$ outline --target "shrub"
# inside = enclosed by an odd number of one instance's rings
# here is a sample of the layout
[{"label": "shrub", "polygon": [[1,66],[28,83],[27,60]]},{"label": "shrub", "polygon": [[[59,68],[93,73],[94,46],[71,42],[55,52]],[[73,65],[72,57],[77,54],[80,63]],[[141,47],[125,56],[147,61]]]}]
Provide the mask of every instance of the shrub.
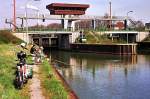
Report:
[{"label": "shrub", "polygon": [[9,44],[7,43],[19,44],[23,41],[22,40],[16,37],[10,32],[6,30],[1,30],[0,33],[0,44],[4,44],[2,43]]}]

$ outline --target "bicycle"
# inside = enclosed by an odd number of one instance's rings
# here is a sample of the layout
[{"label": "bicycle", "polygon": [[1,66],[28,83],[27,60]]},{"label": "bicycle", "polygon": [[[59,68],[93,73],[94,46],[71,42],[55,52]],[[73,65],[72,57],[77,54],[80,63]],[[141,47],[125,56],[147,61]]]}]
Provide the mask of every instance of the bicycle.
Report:
[{"label": "bicycle", "polygon": [[16,74],[15,84],[17,88],[22,89],[23,85],[23,84],[27,83],[28,79],[27,80],[26,66],[26,62],[25,57],[26,59],[26,55],[23,51],[19,51],[21,52],[17,53],[17,58],[19,59],[19,63],[17,63],[17,67]]}]

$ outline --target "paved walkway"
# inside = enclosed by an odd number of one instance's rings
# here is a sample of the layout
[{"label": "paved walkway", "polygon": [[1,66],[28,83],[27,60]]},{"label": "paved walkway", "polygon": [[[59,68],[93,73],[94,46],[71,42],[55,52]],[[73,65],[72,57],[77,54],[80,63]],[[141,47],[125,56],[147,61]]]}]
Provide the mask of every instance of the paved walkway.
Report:
[{"label": "paved walkway", "polygon": [[33,78],[31,80],[30,91],[31,99],[45,99],[43,95],[42,96],[41,84],[39,78],[38,72],[39,70],[39,65],[33,65],[33,73],[34,71]]}]

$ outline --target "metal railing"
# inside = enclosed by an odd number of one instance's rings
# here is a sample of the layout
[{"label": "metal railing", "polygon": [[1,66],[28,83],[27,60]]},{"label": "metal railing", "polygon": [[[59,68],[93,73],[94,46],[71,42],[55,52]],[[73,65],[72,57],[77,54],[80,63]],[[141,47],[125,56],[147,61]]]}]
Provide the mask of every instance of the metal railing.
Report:
[{"label": "metal railing", "polygon": [[54,20],[59,20],[63,19],[70,20],[86,20],[90,19],[97,20],[95,19],[104,20],[113,20],[111,21],[115,20],[113,21],[117,20],[115,21],[119,20],[117,21],[121,20],[125,20],[127,18],[123,16],[116,16],[112,18],[106,18],[103,16],[93,16],[87,15],[73,16],[62,17],[61,15],[52,15],[44,14],[46,15],[41,14],[38,16],[35,14],[29,14],[28,17],[25,17],[24,14],[19,14],[18,13],[17,18],[21,18],[22,19],[23,18],[24,19],[28,18],[26,19],[39,19]]}]

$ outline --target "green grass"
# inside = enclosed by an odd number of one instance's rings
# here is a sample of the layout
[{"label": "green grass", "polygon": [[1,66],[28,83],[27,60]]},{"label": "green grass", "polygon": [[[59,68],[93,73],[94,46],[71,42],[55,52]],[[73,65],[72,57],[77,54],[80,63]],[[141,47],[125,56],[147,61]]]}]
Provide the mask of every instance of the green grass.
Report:
[{"label": "green grass", "polygon": [[[1,51],[0,58],[0,99],[28,99],[30,98],[29,91],[29,84],[25,85],[25,87],[21,90],[15,89],[13,82],[15,78],[16,64],[18,62],[14,61],[17,59],[16,56],[16,52],[20,51],[20,50],[17,46],[16,48],[16,44],[20,44],[22,41],[16,37],[12,35],[9,31],[0,31],[0,53]],[[43,72],[39,75],[43,78],[39,78],[42,79],[42,86],[45,91],[45,93],[44,94],[52,99],[67,99],[67,96],[68,94],[66,90],[60,81],[54,76],[50,79],[48,77],[49,74],[53,74],[53,69],[52,69],[47,61],[44,61],[43,64],[43,66],[41,66],[41,72]],[[32,57],[29,56],[27,60],[28,65],[29,64],[32,64]],[[26,52],[28,55],[27,51]]]},{"label": "green grass", "polygon": [[34,63],[32,59],[32,56],[27,56],[26,63],[29,65],[33,65]]},{"label": "green grass", "polygon": [[[84,33],[85,35],[86,41],[87,39],[86,43],[91,44],[96,44],[94,43],[101,44],[120,44],[121,43],[122,44],[127,42],[122,39],[114,39],[112,42],[112,40],[109,36],[105,34],[101,35],[99,34],[95,31],[85,31]],[[76,40],[77,43],[80,43],[80,38],[79,36]]]},{"label": "green grass", "polygon": [[24,88],[24,90],[21,90],[15,89],[13,82],[13,81],[15,78],[15,74],[16,68],[15,70],[16,65],[15,61],[16,57],[15,59],[15,54],[12,50],[14,46],[15,45],[9,44],[0,44],[0,53],[1,51],[0,58],[0,71],[1,69],[0,74],[0,99],[29,99],[29,96]]},{"label": "green grass", "polygon": [[16,44],[20,44],[18,43],[23,42],[21,40],[14,36],[8,31],[4,30],[1,30],[0,33],[0,99],[29,99],[28,88],[26,88],[27,86],[25,87],[21,90],[16,89],[14,86],[13,82],[15,78],[16,64],[16,58],[15,54],[14,49],[16,50],[20,50],[16,48],[15,49]]},{"label": "green grass", "polygon": [[[45,96],[50,98],[53,99],[67,99],[67,96],[68,94],[66,90],[62,84],[62,82],[57,79],[52,68],[48,62],[49,61],[44,60],[44,63],[43,61],[41,68],[40,66],[41,75],[42,73],[41,78],[42,87],[45,88],[42,90],[45,90],[45,94],[47,94]],[[49,79],[49,75],[54,75],[50,78]]]},{"label": "green grass", "polygon": [[[91,44],[97,43],[104,44],[111,44],[116,42],[112,42],[112,40],[111,39],[106,36],[108,35],[100,35],[96,33],[95,34],[95,30],[94,32],[89,31],[85,31],[85,37],[87,41],[85,42]],[[78,44],[79,42],[80,37],[78,37],[76,41],[77,41]]]},{"label": "green grass", "polygon": [[11,43],[16,44],[21,44],[19,43],[24,42],[20,39],[19,39],[13,35],[12,34],[12,33],[6,30],[0,30],[0,44],[7,44]]}]

